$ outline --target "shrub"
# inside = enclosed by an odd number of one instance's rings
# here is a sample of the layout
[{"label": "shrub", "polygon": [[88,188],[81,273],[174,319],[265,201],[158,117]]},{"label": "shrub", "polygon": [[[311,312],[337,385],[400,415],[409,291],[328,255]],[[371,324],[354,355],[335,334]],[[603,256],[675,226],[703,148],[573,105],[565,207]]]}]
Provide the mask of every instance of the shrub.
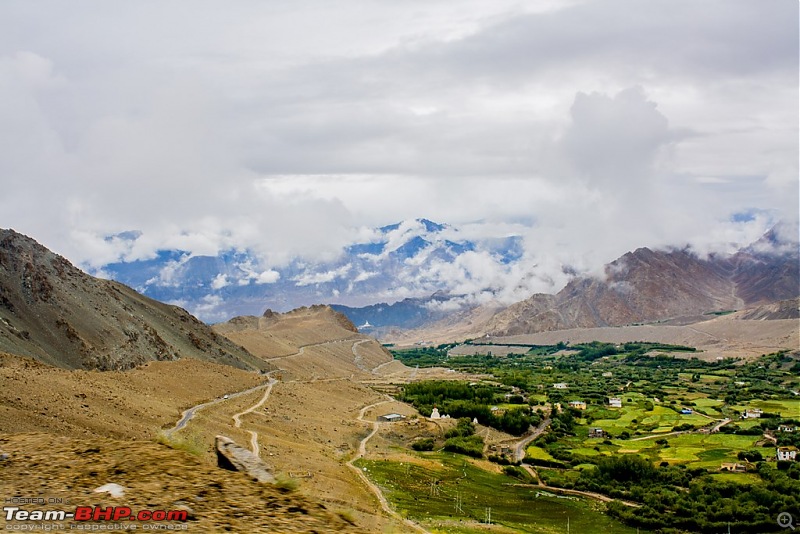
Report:
[{"label": "shrub", "polygon": [[411,449],[418,451],[432,451],[434,448],[434,438],[422,438],[415,441],[411,444]]},{"label": "shrub", "polygon": [[474,436],[462,437],[453,437],[446,440],[444,450],[477,458],[481,458],[483,455],[483,440],[480,436]]},{"label": "shrub", "polygon": [[169,447],[176,450],[181,450],[197,456],[201,456],[205,453],[207,449],[202,437],[197,434],[188,432],[177,435],[174,432],[160,431],[154,440],[158,443]]}]

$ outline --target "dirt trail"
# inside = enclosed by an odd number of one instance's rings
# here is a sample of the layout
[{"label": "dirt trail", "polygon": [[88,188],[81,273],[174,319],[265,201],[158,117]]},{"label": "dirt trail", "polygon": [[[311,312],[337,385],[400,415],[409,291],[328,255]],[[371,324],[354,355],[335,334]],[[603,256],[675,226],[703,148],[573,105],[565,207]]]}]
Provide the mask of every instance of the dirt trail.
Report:
[{"label": "dirt trail", "polygon": [[364,366],[362,355],[361,357],[357,349],[358,345],[371,341],[370,339],[363,339],[353,343],[351,350],[353,354],[354,358],[354,365],[360,370],[366,372],[371,371]]},{"label": "dirt trail", "polygon": [[[245,395],[263,388],[271,388],[271,382],[268,382],[267,384],[263,384],[237,392],[228,395],[227,398],[219,398],[203,403],[199,404],[188,409],[183,412],[181,418],[173,428],[166,430],[166,434],[171,434],[184,428],[199,410],[217,404],[226,400],[230,400],[240,396]],[[272,382],[275,379],[270,378]]]},{"label": "dirt trail", "polygon": [[411,528],[419,532],[430,534],[426,529],[414,522],[401,516],[393,510],[384,496],[380,488],[371,481],[354,463],[359,459],[366,455],[366,444],[378,431],[381,425],[376,421],[365,421],[364,417],[367,411],[378,406],[395,400],[388,396],[387,400],[377,402],[366,406],[361,409],[357,418],[360,422],[367,422],[373,426],[372,430],[359,444],[358,451],[351,460],[348,461],[346,465],[353,470],[377,498],[381,505],[381,508],[391,517]]},{"label": "dirt trail", "polygon": [[629,507],[641,507],[640,504],[619,499],[615,499],[602,494],[591,492],[549,486],[544,483],[536,470],[526,464],[522,464],[522,467],[533,477],[537,480],[537,484],[516,484],[513,486],[526,487],[533,487],[542,489],[544,491],[550,491],[556,493],[562,493],[571,495],[587,497],[607,503],[617,501]]},{"label": "dirt trail", "polygon": [[[298,351],[294,353],[286,355],[268,358],[262,358],[266,361],[271,361],[283,359],[298,356],[304,354],[305,349],[311,347],[321,346],[338,343],[350,341],[354,338],[352,336],[347,338],[339,339],[322,342],[314,343],[309,344],[298,347]],[[368,341],[367,339],[362,341]]]},{"label": "dirt trail", "polygon": [[[270,380],[266,386],[266,389],[261,399],[255,404],[243,411],[232,416],[235,428],[241,428],[241,416],[251,413],[263,406],[268,399],[273,387],[278,381],[270,376]],[[252,453],[259,457],[259,451],[258,436],[257,432],[249,430],[245,430],[250,434],[251,438],[250,442]]]},{"label": "dirt trail", "polygon": [[550,416],[540,423],[540,425],[530,434],[516,444],[514,454],[515,460],[521,462],[525,456],[525,450],[528,444],[540,436],[547,428],[551,422]]}]

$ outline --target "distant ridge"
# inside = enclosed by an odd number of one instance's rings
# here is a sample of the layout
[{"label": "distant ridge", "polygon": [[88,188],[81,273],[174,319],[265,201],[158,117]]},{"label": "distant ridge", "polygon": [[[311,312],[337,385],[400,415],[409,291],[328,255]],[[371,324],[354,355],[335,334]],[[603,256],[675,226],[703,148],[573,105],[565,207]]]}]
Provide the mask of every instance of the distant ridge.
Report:
[{"label": "distant ridge", "polygon": [[688,250],[654,251],[644,247],[626,254],[606,266],[604,279],[586,277],[576,278],[556,295],[536,294],[499,312],[484,325],[485,332],[494,335],[512,335],[573,328],[616,326],[696,315],[717,311],[734,310],[800,297],[800,254],[796,243],[778,243],[776,233],[772,230],[754,244],[730,256],[711,256],[704,260]]},{"label": "distant ridge", "polygon": [[226,364],[243,369],[267,369],[269,365],[221,336],[181,308],[157,302],[120,283],[99,279],[85,274],[64,258],[50,251],[32,239],[13,230],[0,229],[0,350],[15,354],[32,357],[44,363],[58,367],[108,370],[125,370],[151,360],[171,360],[186,357]]}]

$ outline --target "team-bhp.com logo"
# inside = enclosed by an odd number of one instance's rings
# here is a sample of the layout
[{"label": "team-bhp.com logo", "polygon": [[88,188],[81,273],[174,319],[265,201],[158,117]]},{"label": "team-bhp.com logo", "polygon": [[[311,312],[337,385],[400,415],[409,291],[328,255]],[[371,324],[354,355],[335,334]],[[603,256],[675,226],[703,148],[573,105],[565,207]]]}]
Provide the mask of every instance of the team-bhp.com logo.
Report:
[{"label": "team-bhp.com logo", "polygon": [[74,512],[69,512],[65,510],[29,510],[23,509],[18,506],[3,506],[5,520],[10,522],[61,521],[89,522],[108,521],[114,522],[129,521],[145,522],[150,521],[161,522],[159,521],[185,522],[188,518],[188,512],[184,510],[139,510],[134,512],[130,507],[123,506],[109,507],[104,508],[100,507],[80,506],[75,508]]}]

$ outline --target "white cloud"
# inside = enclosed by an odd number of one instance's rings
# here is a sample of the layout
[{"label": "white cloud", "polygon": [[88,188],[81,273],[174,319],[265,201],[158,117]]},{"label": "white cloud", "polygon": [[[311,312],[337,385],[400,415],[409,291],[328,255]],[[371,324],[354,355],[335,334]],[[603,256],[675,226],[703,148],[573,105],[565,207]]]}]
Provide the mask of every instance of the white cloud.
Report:
[{"label": "white cloud", "polygon": [[343,278],[348,274],[352,267],[351,263],[336,269],[319,273],[317,272],[308,272],[293,278],[297,286],[303,286],[330,282],[338,278]]},{"label": "white cloud", "polygon": [[271,284],[277,282],[280,278],[280,272],[273,270],[267,270],[262,272],[261,272],[255,280],[256,284]]},{"label": "white cloud", "polygon": [[226,274],[218,274],[214,279],[211,284],[212,289],[218,290],[228,286],[231,284]]},{"label": "white cloud", "polygon": [[[473,255],[429,274],[431,280],[451,276],[464,288],[501,287],[506,298],[565,283],[564,266],[589,271],[635,247],[691,244],[698,251],[725,249],[754,237],[778,219],[798,220],[797,4],[793,2],[614,0],[599,2],[536,2],[496,1],[383,3],[355,0],[335,4],[313,0],[284,6],[246,0],[230,7],[204,3],[49,4],[56,26],[43,24],[40,11],[23,1],[0,5],[0,223],[28,234],[76,262],[98,269],[110,261],[152,258],[158,249],[177,249],[195,255],[247,249],[259,255],[259,263],[227,276],[226,283],[275,283],[278,268],[301,256],[312,263],[334,259],[346,244],[378,238],[369,228],[418,217],[459,225],[465,238],[523,235],[525,268],[515,272],[489,256]],[[731,222],[730,214],[757,209],[762,215],[748,222]],[[389,249],[415,229],[411,223],[390,236]],[[142,232],[136,239],[105,239],[127,229]],[[411,290],[398,286],[392,293],[400,298]],[[167,281],[175,264],[160,275]],[[313,275],[296,282],[315,284]]]}]

